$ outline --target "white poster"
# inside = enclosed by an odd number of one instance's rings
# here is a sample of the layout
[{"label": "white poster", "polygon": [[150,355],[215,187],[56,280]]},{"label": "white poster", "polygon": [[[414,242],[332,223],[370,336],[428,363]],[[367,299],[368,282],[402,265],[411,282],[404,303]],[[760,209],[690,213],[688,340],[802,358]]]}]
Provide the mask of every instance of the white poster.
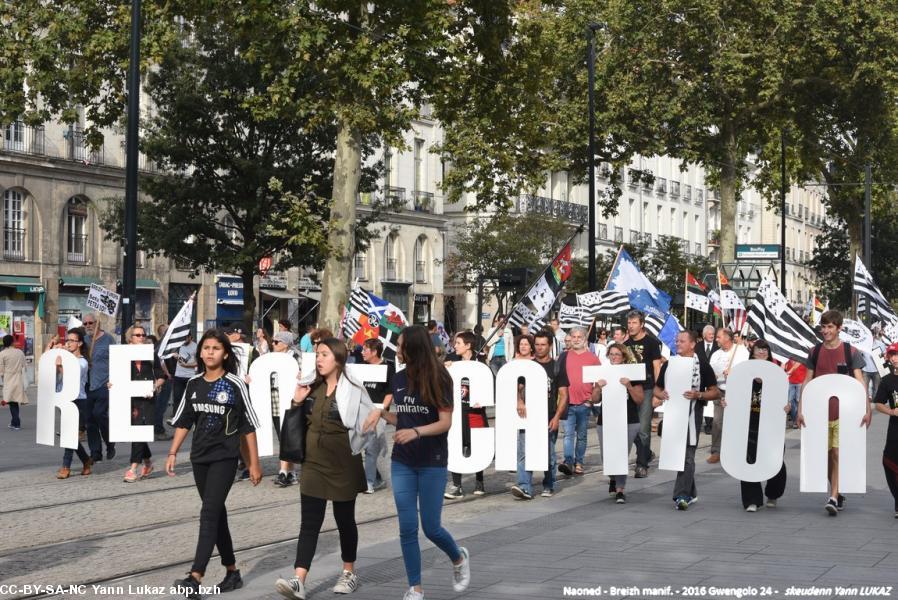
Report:
[{"label": "white poster", "polygon": [[[498,372],[496,380],[495,470],[515,470],[517,466],[517,432],[521,429],[525,430],[525,468],[529,471],[544,471],[548,469],[548,404],[547,400],[548,380],[545,369],[533,360],[512,360],[504,365]],[[524,393],[526,412],[526,419],[522,419],[517,412],[517,389],[519,378],[524,378]]]},{"label": "white poster", "polygon": [[841,340],[848,343],[858,349],[868,353],[873,353],[873,337],[872,333],[862,322],[850,319],[844,319],[842,327],[839,334]]},{"label": "white poster", "polygon": [[141,361],[152,364],[154,349],[153,344],[116,344],[109,347],[109,426],[110,442],[154,442],[154,428],[152,424],[133,426],[131,422],[131,397],[145,397],[151,399],[153,395],[154,382],[150,380],[138,381],[131,381],[131,361]]},{"label": "white poster", "polygon": [[[74,449],[78,446],[79,413],[77,405],[73,401],[77,398],[80,381],[80,367],[78,361],[73,354],[65,350],[57,349],[44,352],[40,358],[38,369],[38,384],[36,430],[36,443],[43,445],[54,446],[56,441],[55,432],[55,408],[60,410],[59,432],[60,447]],[[56,392],[56,357],[62,358],[62,391]]]},{"label": "white poster", "polygon": [[[620,378],[626,378],[633,382],[643,381],[647,372],[643,364],[626,364],[618,365],[604,364],[600,366],[588,366],[583,368],[583,381],[588,383],[604,380],[606,383],[602,390],[601,401],[603,425],[601,450],[603,463],[603,471],[605,475],[626,475],[628,471],[629,456],[628,439],[627,410],[628,395],[626,387],[620,382]],[[651,402],[651,398],[645,398],[643,402]]]},{"label": "white poster", "polygon": [[669,399],[664,403],[664,427],[661,439],[661,450],[658,469],[680,472],[684,469],[690,407],[690,400],[684,397],[685,392],[691,390],[693,363],[693,357],[675,357],[669,359],[665,377],[665,389],[669,395]]},{"label": "white poster", "polygon": [[86,305],[92,310],[111,316],[115,316],[118,310],[120,299],[120,295],[96,284],[91,284]]},{"label": "white poster", "polygon": [[453,400],[452,423],[448,437],[448,470],[455,473],[475,473],[488,467],[492,462],[495,450],[495,439],[494,430],[488,427],[471,429],[471,452],[469,457],[463,456],[462,439],[462,402],[462,380],[467,379],[471,405],[490,406],[494,404],[493,376],[488,366],[476,361],[459,361],[453,363],[448,369],[453,381]]}]

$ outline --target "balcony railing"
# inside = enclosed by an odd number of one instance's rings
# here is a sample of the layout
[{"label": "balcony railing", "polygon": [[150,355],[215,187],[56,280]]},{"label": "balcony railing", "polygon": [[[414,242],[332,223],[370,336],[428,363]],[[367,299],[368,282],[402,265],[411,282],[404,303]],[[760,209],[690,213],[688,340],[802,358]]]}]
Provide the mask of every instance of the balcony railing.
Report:
[{"label": "balcony railing", "polygon": [[415,283],[426,283],[426,265],[425,261],[416,261],[415,266]]},{"label": "balcony railing", "polygon": [[24,250],[25,230],[17,228],[4,228],[3,257],[10,260],[25,260]]},{"label": "balcony railing", "polygon": [[518,211],[522,213],[534,213],[566,220],[575,223],[585,223],[588,219],[588,207],[584,205],[573,203],[567,201],[532,195],[524,195],[519,198],[517,204]]},{"label": "balcony railing", "polygon": [[67,259],[68,263],[86,264],[89,258],[87,251],[87,234],[70,234],[68,245]]},{"label": "balcony railing", "polygon": [[608,226],[604,223],[600,223],[598,226],[598,238],[601,240],[608,240]]},{"label": "balcony railing", "polygon": [[670,195],[673,197],[678,197],[680,194],[680,182],[676,181],[670,181]]},{"label": "balcony railing", "polygon": [[67,159],[90,164],[102,165],[104,162],[104,155],[102,146],[96,149],[91,148],[86,139],[83,133],[80,129],[71,128],[66,133]]},{"label": "balcony railing", "polygon": [[6,126],[3,131],[2,149],[8,152],[12,152],[35,155],[44,155],[46,150],[45,143],[45,131],[43,126],[30,126],[26,125],[21,121],[16,121]]},{"label": "balcony railing", "polygon": [[397,259],[393,258],[387,258],[385,261],[385,280],[390,281],[397,281]]},{"label": "balcony railing", "polygon": [[697,256],[701,256],[702,252],[702,247],[700,242],[695,242],[695,255]]},{"label": "balcony railing", "polygon": [[414,193],[414,210],[417,212],[425,212],[430,213],[434,212],[434,194],[431,192],[418,191]]},{"label": "balcony railing", "polygon": [[621,227],[615,226],[614,231],[614,242],[617,243],[623,243],[623,228]]},{"label": "balcony railing", "polygon": [[384,189],[385,200],[389,203],[397,203],[404,204],[406,200],[406,190],[404,187],[386,186]]}]

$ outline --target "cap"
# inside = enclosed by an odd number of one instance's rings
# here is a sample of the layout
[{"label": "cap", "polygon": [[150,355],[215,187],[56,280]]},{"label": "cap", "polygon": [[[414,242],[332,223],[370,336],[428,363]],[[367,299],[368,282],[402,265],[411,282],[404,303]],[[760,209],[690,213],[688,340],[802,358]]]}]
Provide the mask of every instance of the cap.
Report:
[{"label": "cap", "polygon": [[239,327],[235,325],[231,325],[229,326],[224,328],[224,333],[227,335],[236,334],[234,333],[241,334],[242,334],[242,329]]},{"label": "cap", "polygon": [[886,350],[886,357],[888,357],[892,355],[893,354],[898,354],[898,342],[897,342],[888,346]]},{"label": "cap", "polygon": [[283,343],[289,347],[294,345],[295,340],[294,336],[291,332],[283,331],[279,331],[273,335],[272,340]]}]

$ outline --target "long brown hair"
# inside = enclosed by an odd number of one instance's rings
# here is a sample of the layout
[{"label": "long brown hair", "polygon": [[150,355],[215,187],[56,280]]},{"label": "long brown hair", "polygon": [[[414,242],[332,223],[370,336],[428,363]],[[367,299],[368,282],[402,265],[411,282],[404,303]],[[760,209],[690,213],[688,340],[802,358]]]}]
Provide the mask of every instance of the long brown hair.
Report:
[{"label": "long brown hair", "polygon": [[406,366],[409,391],[417,393],[423,404],[436,408],[445,408],[451,406],[451,400],[446,397],[447,392],[452,389],[452,379],[444,365],[439,361],[434,350],[430,335],[425,327],[417,325],[404,328],[401,334],[403,360]]},{"label": "long brown hair", "polygon": [[[343,375],[345,371],[348,353],[345,343],[333,337],[320,339],[319,345],[324,345],[333,353],[338,373],[337,378]],[[324,383],[324,379],[318,371],[316,366],[316,379],[312,386],[313,387]]]}]

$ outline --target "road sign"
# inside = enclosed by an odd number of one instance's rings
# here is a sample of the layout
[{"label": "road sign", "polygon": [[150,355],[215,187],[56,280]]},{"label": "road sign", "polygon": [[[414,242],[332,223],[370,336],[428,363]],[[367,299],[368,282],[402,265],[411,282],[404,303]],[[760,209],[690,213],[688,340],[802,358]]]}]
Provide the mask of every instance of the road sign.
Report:
[{"label": "road sign", "polygon": [[779,260],[781,246],[777,244],[762,244],[756,245],[736,244],[736,260]]}]

